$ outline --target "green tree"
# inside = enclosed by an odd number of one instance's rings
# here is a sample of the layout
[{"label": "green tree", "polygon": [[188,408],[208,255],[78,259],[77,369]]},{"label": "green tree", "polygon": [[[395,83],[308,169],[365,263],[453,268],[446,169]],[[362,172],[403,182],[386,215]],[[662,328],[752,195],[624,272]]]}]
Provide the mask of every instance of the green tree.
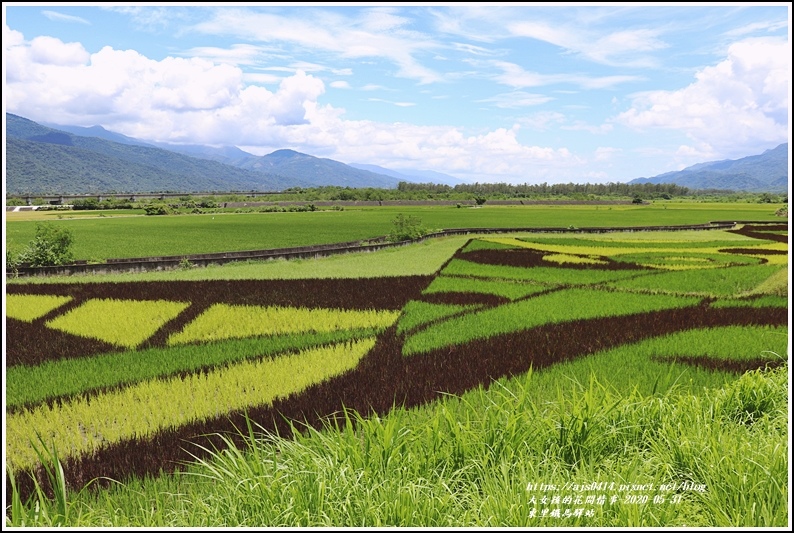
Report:
[{"label": "green tree", "polygon": [[407,216],[401,213],[392,221],[393,227],[386,239],[391,242],[397,242],[419,238],[425,235],[428,231],[422,224],[420,219],[415,216]]},{"label": "green tree", "polygon": [[71,249],[73,242],[73,234],[69,229],[50,223],[37,223],[35,237],[29,244],[27,248],[20,256],[20,261],[35,267],[42,266],[55,266],[67,264],[73,262],[73,253]]}]

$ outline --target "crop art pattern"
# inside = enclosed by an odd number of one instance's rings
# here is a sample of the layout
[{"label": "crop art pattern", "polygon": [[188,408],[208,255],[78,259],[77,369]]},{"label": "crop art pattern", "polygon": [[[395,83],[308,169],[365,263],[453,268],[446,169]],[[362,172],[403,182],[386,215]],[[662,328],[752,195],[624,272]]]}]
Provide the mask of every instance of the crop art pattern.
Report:
[{"label": "crop art pattern", "polygon": [[395,405],[414,406],[435,400],[443,393],[458,394],[496,379],[629,345],[652,361],[737,372],[777,363],[772,353],[786,353],[787,298],[786,251],[778,230],[746,228],[736,236],[717,231],[712,241],[618,239],[547,236],[531,238],[492,237],[469,240],[435,275],[360,279],[40,284],[7,285],[6,460],[23,492],[32,488],[31,473],[46,485],[34,446],[38,437],[59,451],[68,484],[78,489],[94,478],[124,479],[174,470],[224,443],[217,435],[234,434],[251,419],[265,429],[287,435],[293,422],[316,424],[349,408],[365,414],[385,413]]}]

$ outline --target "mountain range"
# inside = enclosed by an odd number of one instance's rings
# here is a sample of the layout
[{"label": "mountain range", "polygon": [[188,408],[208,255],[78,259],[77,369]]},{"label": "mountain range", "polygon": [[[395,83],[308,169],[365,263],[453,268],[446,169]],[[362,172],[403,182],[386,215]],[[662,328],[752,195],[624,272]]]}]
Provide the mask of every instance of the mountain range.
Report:
[{"label": "mountain range", "polygon": [[[396,188],[400,181],[417,181],[416,177],[385,169],[380,172],[355,167],[329,159],[319,158],[291,150],[278,150],[264,156],[257,156],[234,147],[214,147],[195,145],[176,145],[143,141],[95,126],[89,128],[74,126],[46,125],[6,112],[6,194],[14,195],[43,194],[75,194],[155,192],[181,192],[276,191],[296,187],[307,188],[324,186]],[[450,176],[437,173],[437,178],[463,183]]]},{"label": "mountain range", "polygon": [[651,178],[638,178],[627,182],[631,184],[654,183],[652,184],[673,183],[691,189],[716,189],[755,192],[787,192],[789,185],[788,143],[783,143],[758,155],[754,155],[735,160],[725,160],[696,164],[679,171],[664,173]]},{"label": "mountain range", "polygon": [[[358,188],[396,188],[399,181],[453,185],[467,183],[447,174],[426,170],[394,170],[366,163],[347,164],[286,149],[277,150],[264,156],[257,156],[232,146],[179,145],[141,140],[110,131],[100,126],[86,127],[38,123],[6,112],[6,170],[5,191],[7,195],[173,192],[179,193],[249,191],[261,192],[327,186]],[[760,192],[783,192],[788,190],[788,144],[782,144],[761,154],[738,159],[697,164],[680,171],[631,180],[628,184],[673,183],[691,189],[715,189]]]}]

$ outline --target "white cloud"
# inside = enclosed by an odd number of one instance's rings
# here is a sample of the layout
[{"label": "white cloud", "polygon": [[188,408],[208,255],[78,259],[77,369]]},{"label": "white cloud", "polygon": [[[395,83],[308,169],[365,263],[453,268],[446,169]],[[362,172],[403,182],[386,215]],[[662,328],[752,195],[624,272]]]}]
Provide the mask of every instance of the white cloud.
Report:
[{"label": "white cloud", "polygon": [[271,85],[280,83],[284,78],[283,76],[279,76],[271,74],[261,73],[243,73],[243,80],[248,84],[258,84]]},{"label": "white cloud", "polygon": [[90,25],[90,22],[80,17],[69,15],[64,14],[54,11],[49,10],[45,10],[41,12],[44,16],[51,20],[64,22],[77,23],[88,25]]},{"label": "white cloud", "polygon": [[[23,34],[17,31],[11,30],[6,26],[4,30],[4,48],[3,58],[6,74],[6,86],[4,92],[7,100],[10,83],[24,84],[31,83],[36,84],[40,81],[39,70],[44,69],[54,73],[69,72],[69,68],[82,66],[87,63],[90,57],[87,51],[78,43],[64,43],[58,39],[46,36],[38,37],[29,42],[25,40]],[[59,90],[48,83],[41,85],[41,89],[47,93]]]},{"label": "white cloud", "polygon": [[641,54],[668,47],[665,43],[657,38],[658,30],[644,29],[623,30],[601,35],[594,31],[585,27],[574,28],[556,24],[552,25],[544,22],[530,21],[521,21],[507,24],[507,30],[513,35],[537,39],[557,46],[595,62],[613,66],[647,67],[655,65],[655,61],[649,56]]},{"label": "white cloud", "polygon": [[526,37],[539,40],[564,48],[579,48],[580,37],[573,33],[559,26],[554,27],[548,24],[542,22],[528,21],[522,21],[507,25],[507,29],[512,35],[517,36]]},{"label": "white cloud", "polygon": [[45,64],[66,66],[67,65],[78,65],[87,62],[89,55],[80,43],[64,43],[58,39],[46,36],[40,36],[32,40],[30,44],[30,59],[36,63]]},{"label": "white cloud", "polygon": [[348,76],[352,75],[352,69],[348,68],[333,68],[318,64],[304,61],[290,63],[290,67],[296,71],[299,70],[306,72],[320,72],[329,71],[335,75],[340,76]]},{"label": "white cloud", "polygon": [[416,105],[415,103],[407,102],[398,102],[377,98],[368,98],[367,101],[386,103],[400,107],[411,107]]},{"label": "white cloud", "polygon": [[216,35],[231,35],[256,42],[286,42],[293,46],[333,53],[342,58],[381,58],[390,61],[398,67],[396,75],[417,80],[421,83],[433,83],[442,79],[439,74],[421,64],[416,56],[426,51],[442,47],[425,35],[403,28],[408,19],[394,15],[392,10],[377,8],[363,11],[359,17],[345,17],[322,9],[312,8],[303,12],[301,18],[295,18],[238,8],[216,9],[211,19],[195,25],[192,30],[201,33]]},{"label": "white cloud", "polygon": [[715,65],[704,68],[695,75],[696,80],[687,87],[674,91],[651,91],[635,95],[630,109],[618,115],[616,121],[632,128],[642,130],[658,128],[680,130],[697,144],[713,146],[716,152],[726,156],[741,155],[767,146],[771,143],[787,142],[790,133],[788,119],[790,104],[790,49],[785,39],[773,38],[755,38],[737,42],[729,47],[726,59]]},{"label": "white cloud", "polygon": [[648,67],[655,66],[657,62],[649,57],[640,57],[632,59],[631,57],[641,52],[649,52],[665,48],[669,46],[657,38],[658,30],[638,29],[640,30],[628,30],[611,33],[600,38],[591,43],[585,43],[577,49],[579,53],[592,60],[602,64],[638,67]]},{"label": "white cloud", "polygon": [[561,126],[561,130],[578,131],[585,131],[597,135],[603,135],[612,131],[614,127],[612,124],[603,124],[596,126],[580,121],[575,121],[573,124],[565,126]]},{"label": "white cloud", "polygon": [[[504,181],[516,183],[530,183],[562,176],[556,173],[561,167],[565,173],[571,168],[584,167],[584,162],[575,157],[567,149],[522,145],[516,138],[519,129],[517,125],[510,129],[502,128],[475,135],[467,135],[458,128],[442,126],[420,126],[402,123],[386,124],[363,121],[348,121],[336,120],[327,125],[335,144],[335,158],[341,161],[366,161],[393,169],[417,167],[437,169],[469,180],[492,181]],[[341,130],[333,134],[336,127]]]},{"label": "white cloud", "polygon": [[517,88],[535,87],[558,84],[574,84],[586,89],[601,89],[624,83],[638,81],[644,78],[631,75],[619,75],[595,77],[572,74],[541,74],[525,70],[517,64],[503,61],[492,61],[487,64],[501,70],[501,74],[493,76],[494,80],[502,84]]},{"label": "white cloud", "polygon": [[[415,124],[344,120],[344,110],[318,102],[326,88],[322,80],[302,70],[282,78],[273,92],[256,83],[256,77],[270,74],[244,74],[239,67],[223,62],[219,64],[200,58],[167,57],[161,60],[152,60],[133,50],[118,50],[108,47],[89,55],[81,47],[50,38],[26,43],[19,34],[8,31],[6,103],[8,111],[33,120],[87,126],[97,124],[126,135],[147,140],[218,145],[235,145],[259,155],[287,146],[320,157],[328,157],[345,162],[365,161],[393,168],[430,168],[472,180],[526,183],[573,179],[587,172],[598,171],[564,147],[532,146],[518,142],[519,125],[489,128],[472,132],[453,126],[420,126]],[[548,125],[564,120],[560,114],[535,115],[534,120]],[[410,106],[415,103],[403,101],[385,101],[391,105]],[[61,58],[61,64],[54,63],[53,58]],[[528,125],[532,118],[521,121]]]},{"label": "white cloud", "polygon": [[[135,6],[119,6],[109,5],[107,6],[99,6],[103,9],[120,13],[129,16],[134,25],[140,30],[152,32],[158,29],[168,27],[173,19],[182,19],[186,17],[180,9],[173,9],[173,6],[168,7],[164,6],[149,6],[145,5]],[[186,9],[191,9],[195,10],[198,6],[186,6]]]},{"label": "white cloud", "polygon": [[784,20],[780,20],[776,21],[771,21],[751,23],[736,29],[726,32],[725,35],[731,37],[737,37],[762,31],[771,32],[783,29],[788,27],[788,21]]},{"label": "white cloud", "polygon": [[539,105],[554,100],[554,98],[545,95],[529,93],[522,91],[515,91],[510,93],[502,93],[486,99],[477,100],[477,102],[493,103],[496,107],[503,108],[515,108]]},{"label": "white cloud", "polygon": [[[152,140],[224,143],[240,141],[236,126],[223,122],[231,117],[263,126],[300,124],[306,121],[307,105],[313,105],[325,89],[322,81],[300,71],[289,77],[281,79],[278,90],[273,93],[257,86],[244,87],[242,70],[227,64],[216,64],[203,59],[167,57],[160,61],[151,60],[132,50],[121,51],[106,47],[94,54],[88,54],[79,44],[62,42],[51,37],[39,37],[26,44],[17,34],[7,31],[9,38],[5,55],[7,72],[6,105],[8,110],[31,119],[78,125],[93,125],[98,123],[125,134]],[[251,74],[245,77],[248,81],[261,75]]]},{"label": "white cloud", "polygon": [[493,51],[486,48],[465,43],[453,42],[449,44],[455,49],[472,55],[481,56],[493,56],[497,53]]},{"label": "white cloud", "polygon": [[263,59],[271,55],[271,51],[264,47],[247,44],[234,44],[227,48],[213,47],[197,47],[191,48],[179,54],[184,57],[197,57],[209,60],[218,63],[224,63],[234,65],[256,65],[261,63]]},{"label": "white cloud", "polygon": [[594,153],[594,160],[596,161],[603,162],[612,160],[616,154],[619,154],[622,150],[618,148],[610,147],[598,147]]},{"label": "white cloud", "polygon": [[540,131],[545,131],[554,126],[565,122],[565,116],[559,112],[549,111],[541,111],[519,119],[521,124],[533,130]]},{"label": "white cloud", "polygon": [[349,89],[351,88],[350,84],[346,81],[334,81],[329,84],[332,88],[343,89]]},{"label": "white cloud", "polygon": [[325,90],[323,82],[299,70],[294,76],[284,79],[281,83],[278,91],[274,94],[270,112],[278,125],[294,125],[307,123],[306,116],[307,109],[305,104],[309,103],[313,104],[316,100]]},{"label": "white cloud", "polygon": [[360,18],[361,23],[361,27],[371,32],[375,32],[392,31],[401,28],[411,21],[406,18],[394,14],[398,11],[394,8],[384,7],[365,10]]}]

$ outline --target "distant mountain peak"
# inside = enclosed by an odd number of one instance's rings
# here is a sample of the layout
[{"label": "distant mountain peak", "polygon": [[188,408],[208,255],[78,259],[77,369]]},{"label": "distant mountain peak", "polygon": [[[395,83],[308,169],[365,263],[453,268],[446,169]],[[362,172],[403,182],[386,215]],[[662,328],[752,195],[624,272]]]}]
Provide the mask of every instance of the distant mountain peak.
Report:
[{"label": "distant mountain peak", "polygon": [[372,165],[363,168],[326,158],[320,158],[288,148],[276,150],[266,156],[256,156],[232,146],[177,145],[131,138],[96,125],[89,127],[75,126],[43,125],[7,112],[7,136],[13,139],[7,145],[10,164],[7,182],[8,192],[52,191],[61,193],[130,191],[147,192],[164,190],[186,192],[205,190],[278,190],[286,188],[336,186],[355,188],[396,188],[400,181],[447,183],[451,185],[463,182],[453,177],[431,171],[408,171],[396,172]]},{"label": "distant mountain peak", "polygon": [[696,164],[679,171],[667,172],[651,178],[640,178],[627,182],[631,184],[654,183],[672,183],[691,189],[717,189],[754,192],[786,192],[789,187],[788,143],[783,143],[774,148],[764,150],[761,154],[748,156],[734,160],[729,159]]},{"label": "distant mountain peak", "polygon": [[298,156],[309,157],[313,157],[306,154],[301,153],[291,149],[280,149],[270,153],[262,157],[273,158],[289,158]]}]

